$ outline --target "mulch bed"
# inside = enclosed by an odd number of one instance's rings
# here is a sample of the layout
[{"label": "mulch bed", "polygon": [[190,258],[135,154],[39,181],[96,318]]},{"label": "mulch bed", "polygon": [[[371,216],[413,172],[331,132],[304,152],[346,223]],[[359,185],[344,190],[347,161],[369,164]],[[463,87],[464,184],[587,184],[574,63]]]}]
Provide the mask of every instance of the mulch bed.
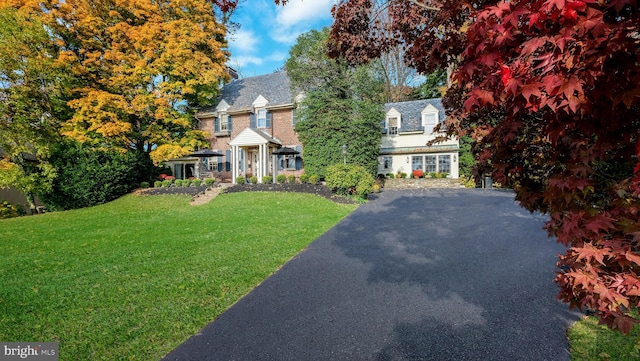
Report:
[{"label": "mulch bed", "polygon": [[[330,189],[323,185],[301,184],[292,184],[286,183],[284,184],[252,184],[234,185],[225,189],[223,193],[248,192],[294,192],[314,194],[328,199],[337,203],[346,204],[355,204],[356,202],[351,199],[334,194]],[[173,187],[168,187],[141,189],[137,190],[136,193],[142,195],[182,194],[194,196],[205,191],[208,186],[188,187]]]},{"label": "mulch bed", "polygon": [[205,191],[209,187],[202,185],[197,187],[193,186],[187,187],[179,187],[173,186],[169,187],[149,188],[136,190],[136,193],[142,195],[152,195],[175,194],[181,194],[194,196]]},{"label": "mulch bed", "polygon": [[314,194],[328,199],[337,203],[346,204],[356,204],[354,200],[334,194],[328,187],[322,185],[302,184],[294,183],[296,184],[285,183],[283,184],[250,184],[236,185],[225,190],[225,193],[244,192],[256,191],[263,192],[275,191],[276,192],[293,192]]}]

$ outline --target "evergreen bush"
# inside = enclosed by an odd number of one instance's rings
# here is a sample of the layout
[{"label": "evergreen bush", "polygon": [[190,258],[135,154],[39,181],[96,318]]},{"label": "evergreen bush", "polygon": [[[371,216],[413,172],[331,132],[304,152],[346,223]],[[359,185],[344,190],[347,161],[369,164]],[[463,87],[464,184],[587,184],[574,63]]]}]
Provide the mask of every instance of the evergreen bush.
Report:
[{"label": "evergreen bush", "polygon": [[326,179],[327,186],[337,193],[343,195],[351,195],[365,199],[369,193],[371,193],[374,182],[374,178],[364,167],[353,164],[336,164],[331,166],[327,167],[326,174]]}]

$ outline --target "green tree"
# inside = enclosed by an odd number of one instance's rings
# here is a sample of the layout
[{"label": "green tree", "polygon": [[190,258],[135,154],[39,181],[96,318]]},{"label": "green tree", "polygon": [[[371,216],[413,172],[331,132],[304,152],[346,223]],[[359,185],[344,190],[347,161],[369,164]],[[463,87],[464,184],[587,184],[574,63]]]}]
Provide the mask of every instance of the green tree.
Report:
[{"label": "green tree", "polygon": [[459,138],[460,149],[459,158],[459,171],[460,175],[467,177],[472,177],[473,175],[474,168],[476,164],[476,160],[473,154],[473,148],[474,140],[469,136],[463,136]]},{"label": "green tree", "polygon": [[304,147],[305,171],[310,174],[325,175],[327,166],[343,162],[342,146],[347,145],[346,162],[360,165],[373,175],[377,172],[378,156],[381,139],[381,128],[380,121],[384,117],[381,104],[383,91],[382,84],[374,78],[372,67],[351,67],[343,61],[331,59],[326,56],[326,45],[329,33],[327,28],[321,31],[313,30],[300,36],[290,52],[290,57],[284,66],[295,90],[304,92],[305,96],[299,108],[299,121],[296,125],[296,130]]},{"label": "green tree", "polygon": [[52,183],[52,191],[42,196],[42,200],[52,209],[72,209],[92,206],[113,200],[137,188],[141,181],[147,181],[154,168],[149,158],[139,152],[123,152],[116,149],[98,148],[92,147],[86,143],[81,143],[68,139],[57,144],[52,149],[50,162],[57,172],[57,176]]},{"label": "green tree", "polygon": [[21,191],[26,195],[32,209],[35,209],[34,195],[48,192],[56,173],[48,162],[49,148],[58,138],[57,130],[62,120],[69,115],[65,104],[64,89],[68,80],[66,68],[56,63],[54,58],[55,50],[43,25],[38,20],[24,16],[13,8],[0,8],[0,175],[0,187],[12,187]]},{"label": "green tree", "polygon": [[446,91],[447,87],[447,69],[437,69],[430,73],[426,75],[424,82],[415,88],[413,96],[417,99],[422,99],[441,98]]}]

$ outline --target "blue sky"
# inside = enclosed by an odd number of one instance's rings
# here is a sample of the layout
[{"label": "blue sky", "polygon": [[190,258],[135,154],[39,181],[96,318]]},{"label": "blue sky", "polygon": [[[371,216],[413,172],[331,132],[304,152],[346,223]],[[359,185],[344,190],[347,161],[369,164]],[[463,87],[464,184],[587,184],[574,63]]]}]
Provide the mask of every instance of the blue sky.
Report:
[{"label": "blue sky", "polygon": [[241,0],[238,8],[232,17],[232,21],[240,24],[240,28],[234,33],[229,35],[229,49],[231,53],[231,58],[228,65],[238,70],[242,77],[247,77],[271,73],[278,68],[282,66],[288,57],[290,47],[294,45],[298,36],[312,29],[320,29],[332,23],[331,10],[334,0],[290,0],[286,6],[276,6],[273,0]]}]

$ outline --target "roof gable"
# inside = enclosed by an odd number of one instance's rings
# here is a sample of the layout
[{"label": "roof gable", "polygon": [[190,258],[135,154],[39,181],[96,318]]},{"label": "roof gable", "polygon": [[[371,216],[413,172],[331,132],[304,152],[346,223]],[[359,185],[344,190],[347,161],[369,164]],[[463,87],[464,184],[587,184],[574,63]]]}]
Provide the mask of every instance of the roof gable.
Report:
[{"label": "roof gable", "polygon": [[[290,87],[290,80],[284,71],[274,73],[241,79],[233,81],[225,85],[221,90],[219,98],[219,102],[225,101],[229,106],[227,112],[252,111],[254,107],[254,102],[261,98],[267,101],[269,107],[276,107],[294,104],[294,99]],[[203,110],[199,113],[210,113],[217,110],[211,107]]]},{"label": "roof gable", "polygon": [[267,134],[259,130],[250,128],[246,128],[235,137],[229,144],[233,146],[246,146],[264,144],[272,144],[281,145],[281,142]]},{"label": "roof gable", "polygon": [[444,107],[441,98],[435,98],[433,99],[419,100],[411,101],[388,103],[384,106],[385,114],[388,114],[391,109],[397,110],[401,115],[402,122],[400,131],[403,132],[407,131],[422,130],[422,114],[437,110],[439,121],[443,121],[446,117]]}]

